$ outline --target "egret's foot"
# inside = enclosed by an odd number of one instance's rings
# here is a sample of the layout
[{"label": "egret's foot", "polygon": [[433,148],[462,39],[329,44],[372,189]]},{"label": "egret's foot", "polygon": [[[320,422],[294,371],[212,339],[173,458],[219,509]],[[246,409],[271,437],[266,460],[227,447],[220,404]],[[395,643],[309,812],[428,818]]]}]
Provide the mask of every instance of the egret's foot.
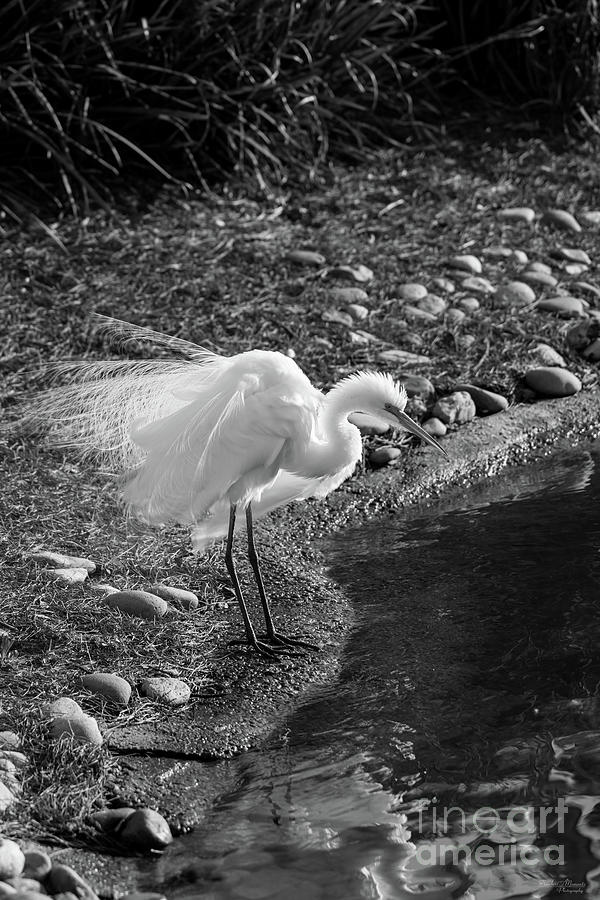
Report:
[{"label": "egret's foot", "polygon": [[274,644],[276,647],[283,646],[300,647],[311,651],[320,652],[321,648],[314,644],[295,638],[284,635],[274,630],[271,634],[267,634],[266,639],[270,644]]},{"label": "egret's foot", "polygon": [[289,657],[294,657],[303,655],[284,646],[271,646],[263,641],[257,639],[255,640],[236,639],[227,642],[227,646],[239,646],[255,652],[265,658],[277,660],[282,656]]}]

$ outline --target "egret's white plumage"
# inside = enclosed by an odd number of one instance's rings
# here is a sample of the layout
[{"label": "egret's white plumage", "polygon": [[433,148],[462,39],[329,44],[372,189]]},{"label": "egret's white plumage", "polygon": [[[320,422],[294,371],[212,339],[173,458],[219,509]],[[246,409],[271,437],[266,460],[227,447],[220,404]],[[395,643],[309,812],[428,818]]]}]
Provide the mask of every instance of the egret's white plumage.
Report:
[{"label": "egret's white plumage", "polygon": [[61,368],[68,384],[44,392],[33,405],[30,418],[44,421],[54,443],[103,456],[111,464],[131,473],[123,491],[127,504],[147,521],[157,523],[172,521],[191,525],[194,545],[197,549],[228,533],[230,553],[237,507],[248,509],[247,522],[293,500],[327,496],[351,474],[362,450],[360,431],[347,420],[351,412],[368,412],[391,424],[400,425],[439,447],[436,442],[405,415],[406,393],[389,375],[364,371],[343,379],[326,395],[314,388],[295,361],[278,352],[253,350],[227,358],[188,342],[103,317],[104,327],[124,341],[145,340],[187,355],[187,359],[164,359],[67,364]]}]

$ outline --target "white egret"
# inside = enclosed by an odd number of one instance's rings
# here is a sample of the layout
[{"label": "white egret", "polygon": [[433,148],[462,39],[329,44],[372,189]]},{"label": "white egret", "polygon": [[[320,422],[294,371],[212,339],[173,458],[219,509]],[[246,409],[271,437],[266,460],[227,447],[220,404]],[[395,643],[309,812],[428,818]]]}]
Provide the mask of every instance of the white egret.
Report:
[{"label": "white egret", "polygon": [[[360,432],[347,418],[356,411],[370,414],[390,425],[403,428],[444,452],[442,447],[404,412],[408,395],[388,374],[363,371],[340,380],[326,395],[316,389],[296,363],[280,352],[253,350],[226,358],[189,342],[102,316],[103,326],[124,342],[146,340],[188,357],[68,363],[58,367],[69,383],[38,394],[27,418],[46,426],[52,443],[101,456],[130,474],[123,491],[127,506],[149,523],[175,522],[191,525],[193,547],[199,550],[215,539],[226,536],[225,562],[243,618],[247,644],[265,657],[290,652],[289,647],[313,645],[279,634],[272,619],[254,541],[253,520],[293,500],[326,496],[350,476],[363,451]],[[239,509],[245,512],[249,556],[266,622],[266,635],[259,639],[250,618],[235,567],[233,549]]]}]

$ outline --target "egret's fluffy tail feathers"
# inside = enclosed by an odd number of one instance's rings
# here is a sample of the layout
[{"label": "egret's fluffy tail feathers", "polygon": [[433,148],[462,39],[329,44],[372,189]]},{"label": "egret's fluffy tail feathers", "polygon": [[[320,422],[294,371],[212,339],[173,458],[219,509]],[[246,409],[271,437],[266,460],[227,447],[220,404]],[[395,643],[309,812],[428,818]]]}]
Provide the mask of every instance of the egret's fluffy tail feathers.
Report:
[{"label": "egret's fluffy tail feathers", "polygon": [[163,335],[148,329],[100,316],[102,330],[107,331],[122,345],[135,341],[144,341],[185,354],[189,359],[114,360],[91,362],[69,362],[52,367],[53,378],[65,383],[42,392],[32,399],[20,425],[30,430],[41,426],[54,446],[70,447],[83,454],[99,455],[106,462],[120,469],[126,469],[138,464],[144,455],[144,450],[132,440],[133,429],[174,413],[189,402],[189,394],[197,390],[199,385],[215,378],[226,359],[189,342]]}]

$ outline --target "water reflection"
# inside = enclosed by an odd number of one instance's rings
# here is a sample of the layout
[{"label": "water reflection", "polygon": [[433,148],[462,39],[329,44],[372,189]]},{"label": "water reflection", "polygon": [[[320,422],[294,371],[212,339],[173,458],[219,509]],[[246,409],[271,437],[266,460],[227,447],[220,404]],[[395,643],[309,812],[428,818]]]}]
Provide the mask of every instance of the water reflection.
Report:
[{"label": "water reflection", "polygon": [[600,547],[598,448],[553,460],[476,490],[467,507],[458,503],[339,535],[326,543],[332,575],[355,600],[360,619],[338,683],[295,714],[269,751],[245,755],[239,762],[240,785],[201,830],[181,841],[167,863],[174,872],[170,897],[211,897],[215,900],[328,898],[393,900],[423,894],[430,900],[469,896],[484,900],[523,896],[546,897],[597,892],[600,873],[600,706],[595,697],[600,676],[598,595]]}]

